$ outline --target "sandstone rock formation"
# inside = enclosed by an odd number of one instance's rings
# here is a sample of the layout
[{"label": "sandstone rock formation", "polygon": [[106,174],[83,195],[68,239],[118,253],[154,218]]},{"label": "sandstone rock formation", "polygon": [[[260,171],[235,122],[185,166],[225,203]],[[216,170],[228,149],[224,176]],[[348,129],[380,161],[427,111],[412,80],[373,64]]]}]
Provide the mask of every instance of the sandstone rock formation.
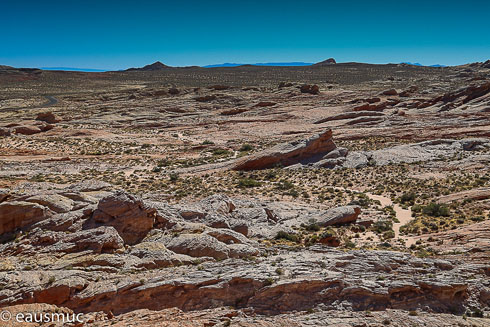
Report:
[{"label": "sandstone rock formation", "polygon": [[101,199],[98,204],[97,209],[93,212],[92,220],[87,223],[89,224],[111,226],[115,228],[127,244],[135,244],[140,242],[152,228],[154,224],[156,215],[156,209],[148,207],[138,199],[133,196],[123,192],[117,192]]},{"label": "sandstone rock formation", "polygon": [[[341,168],[339,167],[357,168],[369,165],[384,165],[403,162],[408,163],[436,160],[449,157],[458,153],[469,152],[476,152],[490,148],[490,140],[485,138],[470,138],[461,140],[447,139],[434,140],[411,144],[398,145],[394,147],[371,151],[349,151],[343,148],[336,148],[332,138],[332,131],[328,130],[320,135],[314,136],[307,140],[278,145],[272,148],[253,154],[234,163],[232,169],[237,170],[256,170],[281,166],[293,168],[309,167]],[[355,114],[349,113],[342,114],[318,121],[317,123],[357,116],[364,121],[383,119],[375,114],[374,117],[366,112],[359,111]]]},{"label": "sandstone rock formation", "polygon": [[50,216],[50,211],[46,208],[40,205],[39,204],[21,201],[9,201],[7,202],[0,203],[0,235],[2,234],[11,232],[19,228],[23,228],[36,222],[44,219]]},{"label": "sandstone rock formation", "polygon": [[318,225],[324,227],[334,225],[338,225],[352,223],[356,221],[358,217],[361,212],[360,208],[357,206],[346,206],[344,207],[332,208],[323,213],[311,215],[309,219],[314,219]]},{"label": "sandstone rock formation", "polygon": [[305,84],[300,87],[301,94],[302,93],[307,93],[315,95],[319,94],[319,89],[318,85],[313,85]]},{"label": "sandstone rock formation", "polygon": [[314,136],[307,140],[303,141],[297,141],[292,143],[279,145],[273,148],[260,153],[255,154],[240,161],[234,165],[233,170],[251,170],[269,168],[276,166],[289,166],[299,163],[304,164],[317,161],[329,152],[335,149],[336,147],[332,139],[332,131],[329,130],[321,134]]},{"label": "sandstone rock formation", "polygon": [[60,120],[54,113],[50,112],[41,112],[43,113],[38,113],[36,117],[36,120],[41,121],[43,121],[50,124],[54,124],[59,122]]}]

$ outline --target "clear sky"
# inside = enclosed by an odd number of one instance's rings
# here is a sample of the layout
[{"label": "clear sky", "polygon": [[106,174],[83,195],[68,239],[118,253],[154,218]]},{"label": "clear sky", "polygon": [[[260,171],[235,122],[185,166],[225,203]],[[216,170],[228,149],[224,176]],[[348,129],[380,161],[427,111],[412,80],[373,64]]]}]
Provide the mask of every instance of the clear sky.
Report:
[{"label": "clear sky", "polygon": [[22,67],[68,67],[118,69],[141,66],[158,60],[172,66],[203,65],[230,62],[246,63],[303,61],[316,62],[332,57],[341,62],[353,61],[375,63],[419,62],[426,65],[435,64],[453,65],[490,59],[490,0],[441,1],[437,0],[389,1],[318,1],[314,0],[250,1],[193,1],[152,1],[148,0],[126,1],[83,0],[44,1],[0,0],[0,64]]}]

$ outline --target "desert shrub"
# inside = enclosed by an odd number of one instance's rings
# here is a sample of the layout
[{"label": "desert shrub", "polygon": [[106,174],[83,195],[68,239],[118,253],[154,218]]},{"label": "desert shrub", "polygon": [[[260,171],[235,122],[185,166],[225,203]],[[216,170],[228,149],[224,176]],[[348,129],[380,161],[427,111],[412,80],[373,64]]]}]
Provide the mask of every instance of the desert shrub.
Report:
[{"label": "desert shrub", "polygon": [[284,270],[281,268],[276,268],[276,271],[275,269],[276,274],[281,275],[285,274],[284,273]]},{"label": "desert shrub", "polygon": [[422,206],[417,204],[416,204],[412,206],[411,209],[413,213],[417,213],[422,211]]},{"label": "desert shrub", "polygon": [[284,231],[279,231],[275,237],[276,240],[284,239],[292,242],[299,242],[300,240],[301,239],[297,235],[293,233],[289,233]]},{"label": "desert shrub", "polygon": [[244,152],[253,150],[253,146],[249,144],[243,144],[239,150],[240,152]]},{"label": "desert shrub", "polygon": [[250,178],[241,178],[243,179],[239,179],[238,184],[239,187],[244,188],[251,188],[260,186],[261,184],[260,182],[254,179]]},{"label": "desert shrub", "polygon": [[324,231],[321,235],[321,238],[326,238],[335,237],[336,235],[336,233],[334,229],[330,228],[328,228],[328,229]]},{"label": "desert shrub", "polygon": [[447,217],[450,215],[449,208],[446,206],[438,203],[432,202],[431,203],[424,207],[423,206],[422,212],[427,215],[435,217]]},{"label": "desert shrub", "polygon": [[318,231],[320,230],[320,226],[318,224],[314,223],[311,223],[305,227],[306,230],[311,232]]},{"label": "desert shrub", "polygon": [[350,248],[355,248],[356,244],[355,246],[355,243],[350,240],[347,240],[345,243],[345,247]]},{"label": "desert shrub", "polygon": [[393,225],[394,224],[390,221],[386,220],[379,220],[373,224],[373,230],[377,233],[381,233],[389,231],[392,231]]},{"label": "desert shrub", "polygon": [[383,238],[386,239],[390,239],[395,237],[395,232],[392,230],[388,231],[387,231],[383,233]]},{"label": "desert shrub", "polygon": [[414,203],[416,198],[416,194],[412,192],[408,192],[410,193],[405,193],[400,197],[400,201],[402,204],[409,203],[407,204],[412,204]]},{"label": "desert shrub", "polygon": [[470,218],[472,221],[476,222],[480,222],[485,220],[486,219],[482,216],[477,216]]},{"label": "desert shrub", "polygon": [[219,148],[217,148],[212,150],[213,155],[217,156],[230,155],[231,153],[231,152],[225,149]]}]

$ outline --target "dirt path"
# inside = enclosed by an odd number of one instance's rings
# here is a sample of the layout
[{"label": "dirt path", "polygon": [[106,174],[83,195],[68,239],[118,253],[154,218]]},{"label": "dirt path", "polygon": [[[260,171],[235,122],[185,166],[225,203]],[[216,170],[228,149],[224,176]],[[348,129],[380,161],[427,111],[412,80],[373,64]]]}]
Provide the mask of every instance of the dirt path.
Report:
[{"label": "dirt path", "polygon": [[395,233],[395,238],[400,238],[404,240],[407,247],[415,243],[415,239],[412,237],[404,236],[400,236],[400,227],[406,224],[412,220],[412,213],[410,208],[404,209],[398,204],[393,204],[390,198],[379,195],[369,194],[371,193],[366,193],[367,196],[373,200],[378,200],[383,207],[388,206],[392,206],[396,214],[396,218],[400,221],[393,224],[393,229]]},{"label": "dirt path", "polygon": [[3,112],[14,112],[27,109],[32,109],[45,108],[53,106],[57,104],[58,103],[58,99],[52,96],[48,95],[44,96],[47,100],[48,101],[42,104],[33,105],[25,107],[11,108],[4,108],[0,110]]}]

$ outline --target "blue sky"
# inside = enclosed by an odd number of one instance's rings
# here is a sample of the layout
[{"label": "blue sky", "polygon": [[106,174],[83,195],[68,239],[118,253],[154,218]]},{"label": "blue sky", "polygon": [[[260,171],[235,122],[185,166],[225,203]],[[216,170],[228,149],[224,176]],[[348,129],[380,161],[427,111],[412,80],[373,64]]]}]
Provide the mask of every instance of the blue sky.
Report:
[{"label": "blue sky", "polygon": [[316,62],[333,56],[340,62],[353,61],[375,63],[419,62],[423,64],[438,64],[453,65],[490,59],[490,1],[451,1],[418,1],[297,1],[211,1],[153,1],[145,0],[133,1],[85,0],[43,1],[1,0],[0,5],[0,64],[22,67],[67,67],[119,69],[144,65],[158,60],[172,66],[203,65],[227,62],[253,63],[258,62],[286,62],[293,61]]}]

